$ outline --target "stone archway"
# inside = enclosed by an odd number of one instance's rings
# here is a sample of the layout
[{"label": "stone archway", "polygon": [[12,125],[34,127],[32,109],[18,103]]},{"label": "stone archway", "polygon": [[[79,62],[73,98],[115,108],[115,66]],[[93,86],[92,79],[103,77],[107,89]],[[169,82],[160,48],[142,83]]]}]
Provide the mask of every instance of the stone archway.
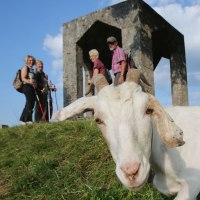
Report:
[{"label": "stone archway", "polygon": [[106,44],[106,38],[112,35],[116,36],[120,44],[128,54],[130,53],[137,67],[140,68],[150,83],[154,86],[154,70],[162,57],[164,57],[170,60],[171,85],[172,97],[172,101],[173,105],[188,105],[187,78],[184,41],[184,36],[172,26],[143,1],[134,0],[130,0],[108,7],[71,21],[63,25],[63,79],[64,101],[64,105],[68,105],[73,101],[83,96],[83,76],[82,65],[87,71],[92,71],[92,64],[89,59],[88,51],[95,48],[100,52],[100,58],[109,69],[111,65],[111,54]]}]

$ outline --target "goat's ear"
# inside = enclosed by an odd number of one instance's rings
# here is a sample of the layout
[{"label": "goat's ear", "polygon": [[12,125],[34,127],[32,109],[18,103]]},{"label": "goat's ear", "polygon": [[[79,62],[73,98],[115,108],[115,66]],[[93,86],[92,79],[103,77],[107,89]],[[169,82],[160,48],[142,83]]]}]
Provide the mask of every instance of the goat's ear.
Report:
[{"label": "goat's ear", "polygon": [[89,97],[84,97],[80,98],[64,108],[53,114],[52,118],[53,122],[55,120],[62,121],[70,118],[74,116],[82,113],[86,111],[93,111],[94,109],[94,105],[96,100],[96,96],[93,96]]},{"label": "goat's ear", "polygon": [[185,143],[183,140],[183,132],[175,123],[172,119],[166,112],[160,104],[158,100],[153,96],[149,94],[149,102],[147,107],[146,114],[148,114],[152,116],[154,120],[157,130],[162,140],[167,146],[171,147],[175,147],[183,145]]}]

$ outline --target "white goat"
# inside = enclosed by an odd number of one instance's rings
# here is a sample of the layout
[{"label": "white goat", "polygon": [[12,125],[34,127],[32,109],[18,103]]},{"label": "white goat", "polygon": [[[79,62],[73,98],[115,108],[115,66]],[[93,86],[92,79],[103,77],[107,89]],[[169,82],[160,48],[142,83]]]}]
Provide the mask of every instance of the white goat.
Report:
[{"label": "white goat", "polygon": [[[200,123],[200,107],[170,107],[166,113],[157,100],[151,95],[142,91],[140,86],[134,82],[134,77],[131,70],[129,70],[126,82],[116,87],[109,86],[101,75],[94,76],[93,82],[99,92],[97,96],[81,98],[54,114],[54,118],[61,121],[88,110],[94,110],[94,117],[99,126],[108,145],[109,149],[116,164],[116,173],[121,182],[128,188],[133,190],[139,188],[145,184],[148,178],[150,167],[150,163],[154,170],[155,174],[153,182],[157,189],[166,195],[170,195],[177,194],[175,200],[191,200],[196,198],[200,190],[200,161],[198,157],[200,154],[200,130],[198,127]],[[183,129],[185,143],[184,145],[182,131]],[[172,119],[175,119],[176,125]]]}]

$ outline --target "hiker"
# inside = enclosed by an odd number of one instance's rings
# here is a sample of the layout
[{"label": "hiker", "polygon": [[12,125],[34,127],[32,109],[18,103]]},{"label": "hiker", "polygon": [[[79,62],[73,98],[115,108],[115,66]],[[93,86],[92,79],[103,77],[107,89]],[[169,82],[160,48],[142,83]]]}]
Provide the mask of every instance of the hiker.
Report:
[{"label": "hiker", "polygon": [[[99,58],[99,54],[98,50],[94,49],[93,49],[89,51],[89,55],[90,59],[93,63],[93,76],[96,76],[97,74],[101,74],[105,76],[109,84],[113,83],[112,82],[112,78],[109,72],[106,68],[102,61]],[[91,84],[91,80],[89,76],[87,77],[88,85],[90,85]],[[87,93],[86,91],[85,95],[89,94],[88,91],[89,93],[92,89],[93,88],[89,87]]]},{"label": "hiker", "polygon": [[115,76],[114,83],[115,86],[120,84],[124,82],[126,77],[126,74],[128,70],[128,68],[130,68],[135,69],[131,71],[134,72],[137,82],[142,86],[143,90],[147,92],[152,93],[152,86],[147,80],[143,73],[142,73],[140,69],[138,69],[133,60],[130,56],[127,55],[123,49],[118,46],[118,42],[116,38],[112,36],[111,36],[107,38],[107,43],[109,47],[109,49],[113,52],[112,61],[112,70]]},{"label": "hiker", "polygon": [[36,101],[35,110],[35,120],[36,122],[43,121],[47,122],[49,118],[48,113],[48,104],[49,102],[51,105],[49,105],[50,107],[50,117],[52,113],[52,103],[48,101],[48,95],[50,95],[50,100],[51,98],[51,96],[49,87],[51,87],[51,84],[48,84],[48,75],[44,73],[43,68],[43,61],[41,60],[37,60],[36,63],[36,70],[35,74],[37,86],[37,94],[39,99],[40,100]]},{"label": "hiker", "polygon": [[121,48],[119,47],[117,39],[113,36],[111,36],[107,38],[107,43],[110,50],[111,51],[113,52],[112,59],[112,70],[115,77],[114,80],[114,86],[118,85],[124,82],[126,77],[127,69],[126,55],[125,51]]},{"label": "hiker", "polygon": [[[105,76],[105,66],[101,60],[99,58],[99,52],[95,49],[93,49],[89,51],[89,55],[90,59],[93,63],[93,76],[94,76],[100,73],[101,74]],[[88,78],[88,82],[90,85],[91,81],[90,78]]]},{"label": "hiker", "polygon": [[35,76],[34,72],[33,67],[34,66],[36,61],[34,57],[30,55],[27,55],[24,60],[26,65],[21,68],[21,79],[23,83],[22,86],[21,92],[25,95],[26,101],[25,106],[22,112],[20,119],[22,125],[27,124],[31,124],[33,120],[32,119],[32,115],[35,102],[36,98],[35,94],[35,90],[34,92],[36,85]]}]

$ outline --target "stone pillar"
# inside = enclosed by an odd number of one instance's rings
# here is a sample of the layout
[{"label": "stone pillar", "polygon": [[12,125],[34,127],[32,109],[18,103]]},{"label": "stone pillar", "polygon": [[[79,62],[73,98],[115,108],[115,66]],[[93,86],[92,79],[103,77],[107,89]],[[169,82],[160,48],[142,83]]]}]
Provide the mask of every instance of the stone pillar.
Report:
[{"label": "stone pillar", "polygon": [[184,40],[183,36],[179,37],[176,41],[175,40],[172,46],[170,59],[171,75],[171,84],[172,98],[172,102],[175,107],[177,105],[182,106],[187,106],[188,104],[188,95],[187,76],[186,66],[185,53]]},{"label": "stone pillar", "polygon": [[[152,86],[151,93],[154,94],[154,71],[152,49],[152,40],[150,32],[149,32],[140,27],[142,26],[136,24],[132,30],[133,30],[132,34],[133,38],[132,42],[130,46],[130,50],[131,56],[137,68],[139,68],[142,72],[148,81]],[[147,89],[145,83],[143,86],[145,90],[149,90],[148,87]]]},{"label": "stone pillar", "polygon": [[[76,43],[76,38],[72,37],[73,33],[77,31],[75,24],[73,27],[71,24],[69,28],[66,24],[64,27],[63,36],[63,82],[63,86],[64,92],[63,90],[64,98],[64,106],[67,106],[78,98],[83,96],[83,81],[82,70],[81,66],[83,65],[82,50]],[[70,40],[67,38],[71,37],[72,39]]]},{"label": "stone pillar", "polygon": [[77,45],[76,55],[76,59],[77,75],[77,98],[83,97],[83,76],[82,65],[84,65],[83,55],[83,51],[82,48],[81,48]]}]

